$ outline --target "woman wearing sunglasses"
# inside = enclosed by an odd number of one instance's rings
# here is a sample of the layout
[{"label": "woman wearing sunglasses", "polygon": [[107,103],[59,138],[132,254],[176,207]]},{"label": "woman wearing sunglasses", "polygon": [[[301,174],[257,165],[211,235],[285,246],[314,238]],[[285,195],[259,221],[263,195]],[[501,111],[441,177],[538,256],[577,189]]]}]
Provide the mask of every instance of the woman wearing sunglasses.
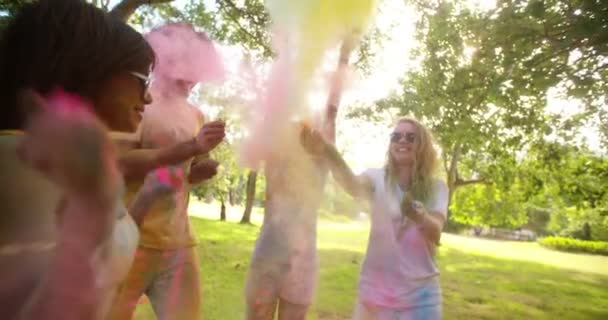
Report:
[{"label": "woman wearing sunglasses", "polygon": [[146,76],[154,62],[154,53],[141,35],[118,19],[112,18],[96,7],[82,0],[41,0],[26,4],[11,20],[2,34],[0,48],[0,131],[1,175],[5,186],[0,193],[1,213],[0,272],[3,283],[0,293],[0,314],[6,319],[71,319],[101,319],[106,311],[115,287],[129,269],[137,243],[138,231],[122,202],[123,182],[116,153],[107,130],[132,131],[136,129],[145,105],[151,100],[136,74]]},{"label": "woman wearing sunglasses", "polygon": [[[140,298],[144,294],[148,297],[157,319],[163,320],[176,319],[200,319],[201,309],[199,263],[196,237],[188,216],[190,188],[216,175],[218,163],[204,154],[186,160],[178,165],[167,167],[167,170],[179,170],[189,177],[177,185],[172,191],[152,197],[145,219],[140,228],[141,235],[136,255],[130,271],[118,291],[107,320],[131,319]],[[187,100],[195,85],[215,76],[211,68],[201,68],[202,64],[215,67],[219,64],[219,56],[209,39],[202,33],[197,32],[192,26],[184,23],[171,23],[154,29],[145,37],[155,50],[157,58],[151,90],[155,102],[146,108],[140,128],[137,144],[145,148],[161,148],[191,140],[203,126],[215,128],[219,143],[224,136],[224,123],[220,121],[205,122],[202,112]],[[136,191],[144,179],[138,181],[134,179],[128,183],[127,199]],[[189,48],[179,50],[173,48]]]},{"label": "woman wearing sunglasses", "polygon": [[354,174],[333,146],[325,142],[317,132],[304,129],[301,136],[302,145],[309,153],[326,159],[336,180],[354,197],[366,199],[371,203],[371,227],[367,252],[360,274],[354,320],[412,319],[423,320],[441,319],[441,292],[438,278],[439,272],[435,259],[436,249],[447,214],[448,192],[446,184],[437,175],[438,156],[429,131],[415,119],[404,118],[398,121],[390,137],[390,143],[387,153],[387,162],[383,168],[369,169],[359,176]]},{"label": "woman wearing sunglasses", "polygon": [[[133,132],[138,127],[145,105],[152,101],[147,90],[149,72],[155,59],[153,50],[141,35],[120,20],[112,17],[83,0],[42,0],[26,4],[11,20],[2,35],[0,45],[0,175],[5,186],[0,193],[0,275],[3,281],[0,291],[0,313],[4,319],[15,319],[19,313],[22,319],[103,319],[116,286],[128,272],[138,241],[138,231],[122,201],[124,187],[122,175],[131,176],[142,175],[165,164],[178,163],[194,155],[208,151],[211,142],[204,130],[192,141],[160,150],[138,150],[118,155],[108,131]],[[158,188],[147,190],[143,191],[164,192]]]}]

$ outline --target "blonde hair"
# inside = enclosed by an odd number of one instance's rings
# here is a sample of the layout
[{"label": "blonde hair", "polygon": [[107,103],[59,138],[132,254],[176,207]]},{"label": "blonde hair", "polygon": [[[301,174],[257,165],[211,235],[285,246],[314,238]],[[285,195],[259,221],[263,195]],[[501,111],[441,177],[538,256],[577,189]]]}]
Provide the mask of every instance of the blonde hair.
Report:
[{"label": "blonde hair", "polygon": [[[429,129],[427,128],[414,118],[409,117],[399,118],[395,125],[396,126],[402,123],[411,123],[416,129],[417,133],[416,138],[418,142],[415,152],[414,162],[411,181],[409,188],[411,194],[414,199],[420,201],[425,202],[429,201],[432,193],[433,185],[433,181],[437,174],[437,170],[439,161],[438,154],[433,142],[433,137]],[[385,165],[385,172],[386,182],[392,191],[397,184],[397,169],[390,151],[390,143],[387,152],[387,161]]]}]

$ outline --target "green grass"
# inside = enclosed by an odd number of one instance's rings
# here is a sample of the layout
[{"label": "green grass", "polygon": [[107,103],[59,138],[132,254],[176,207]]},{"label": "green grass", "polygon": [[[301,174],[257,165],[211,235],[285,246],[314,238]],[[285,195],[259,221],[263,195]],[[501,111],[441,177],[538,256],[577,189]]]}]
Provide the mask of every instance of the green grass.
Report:
[{"label": "green grass", "polygon": [[[442,271],[441,280],[444,297],[444,319],[608,319],[608,257],[567,253],[548,250],[535,243],[496,241],[444,234],[437,258]],[[243,319],[244,307],[243,290],[248,263],[259,227],[241,225],[230,222],[222,222],[192,217],[192,221],[199,238],[199,249],[203,296],[203,318],[210,320],[222,319],[237,320]],[[318,242],[321,268],[316,300],[310,311],[308,319],[339,320],[350,319],[355,299],[357,279],[367,242],[368,228],[363,224],[354,223],[344,224],[323,221],[319,226]],[[149,305],[144,302],[137,309],[135,320],[154,319]]]}]

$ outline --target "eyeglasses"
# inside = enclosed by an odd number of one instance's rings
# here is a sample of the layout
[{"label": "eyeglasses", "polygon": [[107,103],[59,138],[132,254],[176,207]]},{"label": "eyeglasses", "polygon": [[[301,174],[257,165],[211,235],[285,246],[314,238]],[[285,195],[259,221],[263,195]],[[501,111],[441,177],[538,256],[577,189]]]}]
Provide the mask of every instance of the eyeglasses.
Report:
[{"label": "eyeglasses", "polygon": [[396,143],[400,141],[403,137],[407,143],[413,143],[416,141],[416,137],[417,137],[416,133],[411,132],[405,133],[394,132],[390,134],[390,140],[392,143]]},{"label": "eyeglasses", "polygon": [[152,83],[152,78],[151,76],[147,76],[138,72],[133,72],[133,71],[129,73],[139,80],[142,86],[142,87],[144,94],[148,91],[151,81]]}]

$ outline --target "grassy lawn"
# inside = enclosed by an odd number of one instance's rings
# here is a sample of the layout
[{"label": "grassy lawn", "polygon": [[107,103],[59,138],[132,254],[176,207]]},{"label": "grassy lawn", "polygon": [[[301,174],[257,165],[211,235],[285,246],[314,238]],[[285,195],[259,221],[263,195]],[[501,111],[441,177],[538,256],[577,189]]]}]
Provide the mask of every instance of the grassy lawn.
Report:
[{"label": "grassy lawn", "polygon": [[[608,319],[608,257],[566,253],[547,250],[534,243],[521,243],[487,240],[444,234],[438,256],[438,260],[442,271],[441,279],[444,296],[444,319]],[[211,320],[241,320],[244,313],[243,289],[249,258],[259,229],[257,225],[240,225],[233,222],[221,222],[198,217],[191,217],[199,238],[203,299],[203,318]],[[340,224],[322,221],[319,226],[318,242],[321,268],[316,300],[309,314],[309,319],[349,319],[355,300],[357,277],[367,243],[368,227],[363,223]],[[137,310],[135,320],[156,319],[144,299]],[[260,221],[258,215],[253,222]]]}]

